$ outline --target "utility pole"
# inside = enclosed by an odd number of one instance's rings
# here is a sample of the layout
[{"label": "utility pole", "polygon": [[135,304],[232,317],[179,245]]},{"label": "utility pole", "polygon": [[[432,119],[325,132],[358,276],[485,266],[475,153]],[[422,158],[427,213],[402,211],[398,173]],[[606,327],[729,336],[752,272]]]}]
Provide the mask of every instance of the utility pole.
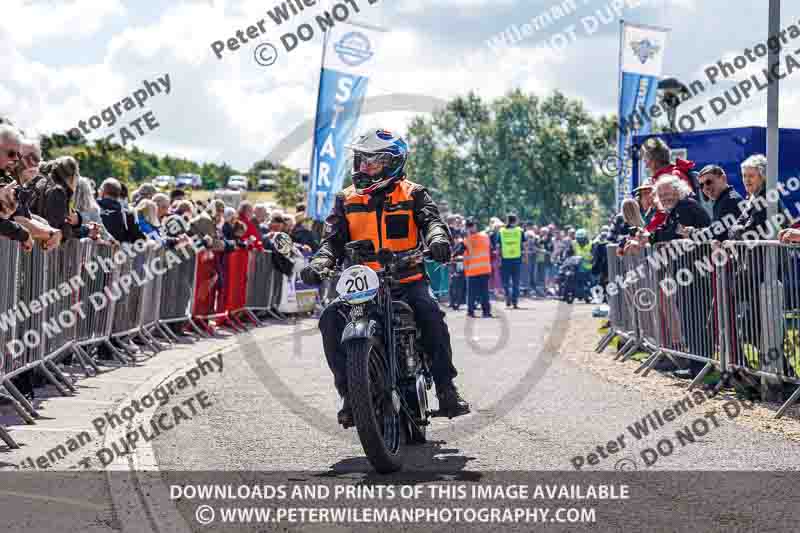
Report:
[{"label": "utility pole", "polygon": [[[775,246],[756,247],[756,254],[763,253],[765,258],[765,274],[764,283],[760,289],[760,309],[755,311],[761,313],[762,321],[762,340],[760,348],[768,351],[761,355],[761,359],[765,364],[764,370],[779,374],[783,374],[783,323],[777,324],[768,318],[776,315],[772,313],[782,313],[783,305],[783,289],[777,276],[778,251]],[[767,191],[776,191],[778,182],[780,158],[779,143],[779,79],[776,78],[768,87],[767,116],[767,155],[768,163],[766,181]],[[773,378],[761,377],[762,399],[769,401],[783,401],[782,382]],[[768,37],[778,36],[780,31],[781,0],[769,0],[769,12]],[[773,72],[772,68],[780,68],[780,50],[769,47],[768,68]],[[778,208],[778,201],[768,201],[768,223],[775,221]],[[776,234],[780,228],[774,227]]]}]

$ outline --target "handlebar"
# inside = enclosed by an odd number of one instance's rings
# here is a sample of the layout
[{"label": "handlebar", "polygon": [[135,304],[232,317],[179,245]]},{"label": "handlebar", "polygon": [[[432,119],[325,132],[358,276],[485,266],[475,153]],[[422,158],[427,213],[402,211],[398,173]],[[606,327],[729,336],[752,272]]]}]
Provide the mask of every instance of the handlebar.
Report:
[{"label": "handlebar", "polygon": [[[397,265],[410,266],[423,260],[432,258],[430,250],[415,250],[410,252],[400,253],[395,254],[395,258],[391,265],[396,268]],[[325,281],[339,276],[342,272],[342,268],[326,268],[319,272],[319,276],[322,281]]]}]

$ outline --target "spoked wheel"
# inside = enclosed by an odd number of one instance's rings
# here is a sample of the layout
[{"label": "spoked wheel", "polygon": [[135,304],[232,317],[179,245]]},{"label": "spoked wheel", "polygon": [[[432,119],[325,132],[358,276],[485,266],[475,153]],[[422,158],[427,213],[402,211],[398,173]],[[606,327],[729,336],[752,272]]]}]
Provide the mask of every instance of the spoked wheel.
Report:
[{"label": "spoked wheel", "polygon": [[[410,419],[406,416],[403,416],[407,433],[407,437],[409,444],[422,444],[427,442],[427,426],[423,425],[417,429]],[[406,398],[408,407],[410,412],[415,413],[420,413],[419,400],[418,401],[416,390],[409,390]]]},{"label": "spoked wheel", "polygon": [[360,339],[347,342],[348,393],[353,412],[354,422],[367,458],[379,473],[391,473],[400,470],[403,464],[403,451],[407,430],[404,426],[403,414],[396,412],[386,397],[388,366],[381,346],[373,340]]}]

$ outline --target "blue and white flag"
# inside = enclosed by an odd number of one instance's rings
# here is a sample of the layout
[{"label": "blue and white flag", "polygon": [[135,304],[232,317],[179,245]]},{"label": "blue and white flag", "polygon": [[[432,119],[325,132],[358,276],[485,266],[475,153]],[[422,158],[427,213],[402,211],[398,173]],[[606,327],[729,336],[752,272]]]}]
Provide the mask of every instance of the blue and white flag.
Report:
[{"label": "blue and white flag", "polygon": [[370,70],[378,63],[376,48],[382,31],[368,26],[339,23],[326,34],[323,64],[321,72],[309,183],[308,214],[313,220],[324,221],[333,207],[336,193],[342,189],[344,181],[350,174],[346,164],[349,155],[344,146],[353,140],[367,88]]},{"label": "blue and white flag", "polygon": [[662,74],[662,67],[669,29],[629,24],[623,21],[621,25],[620,76],[618,118],[619,116],[618,147],[619,173],[615,184],[617,208],[621,206],[622,201],[631,194],[632,186],[632,160],[630,152],[630,146],[634,135],[644,135],[650,133],[652,125],[649,120],[642,120],[642,115],[649,116],[649,112],[642,114],[641,110],[649,110],[655,103],[659,79]]}]

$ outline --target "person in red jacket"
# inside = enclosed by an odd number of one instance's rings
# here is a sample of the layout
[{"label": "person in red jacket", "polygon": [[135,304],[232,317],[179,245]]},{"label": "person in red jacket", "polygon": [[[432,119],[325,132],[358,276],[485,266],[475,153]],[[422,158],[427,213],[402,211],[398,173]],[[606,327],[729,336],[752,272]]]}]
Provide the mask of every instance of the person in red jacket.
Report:
[{"label": "person in red jacket", "polygon": [[670,150],[669,146],[662,140],[656,137],[647,140],[641,147],[641,156],[647,168],[651,175],[650,181],[653,183],[657,182],[659,178],[665,175],[674,175],[688,184],[693,194],[698,194],[689,176],[689,172],[695,167],[695,163],[691,161],[677,158],[674,164],[671,163]]},{"label": "person in red jacket", "polygon": [[238,215],[241,222],[246,226],[246,230],[241,239],[249,244],[253,248],[262,249],[261,234],[256,223],[253,219],[253,207],[251,203],[247,201],[244,201],[240,203]]}]

